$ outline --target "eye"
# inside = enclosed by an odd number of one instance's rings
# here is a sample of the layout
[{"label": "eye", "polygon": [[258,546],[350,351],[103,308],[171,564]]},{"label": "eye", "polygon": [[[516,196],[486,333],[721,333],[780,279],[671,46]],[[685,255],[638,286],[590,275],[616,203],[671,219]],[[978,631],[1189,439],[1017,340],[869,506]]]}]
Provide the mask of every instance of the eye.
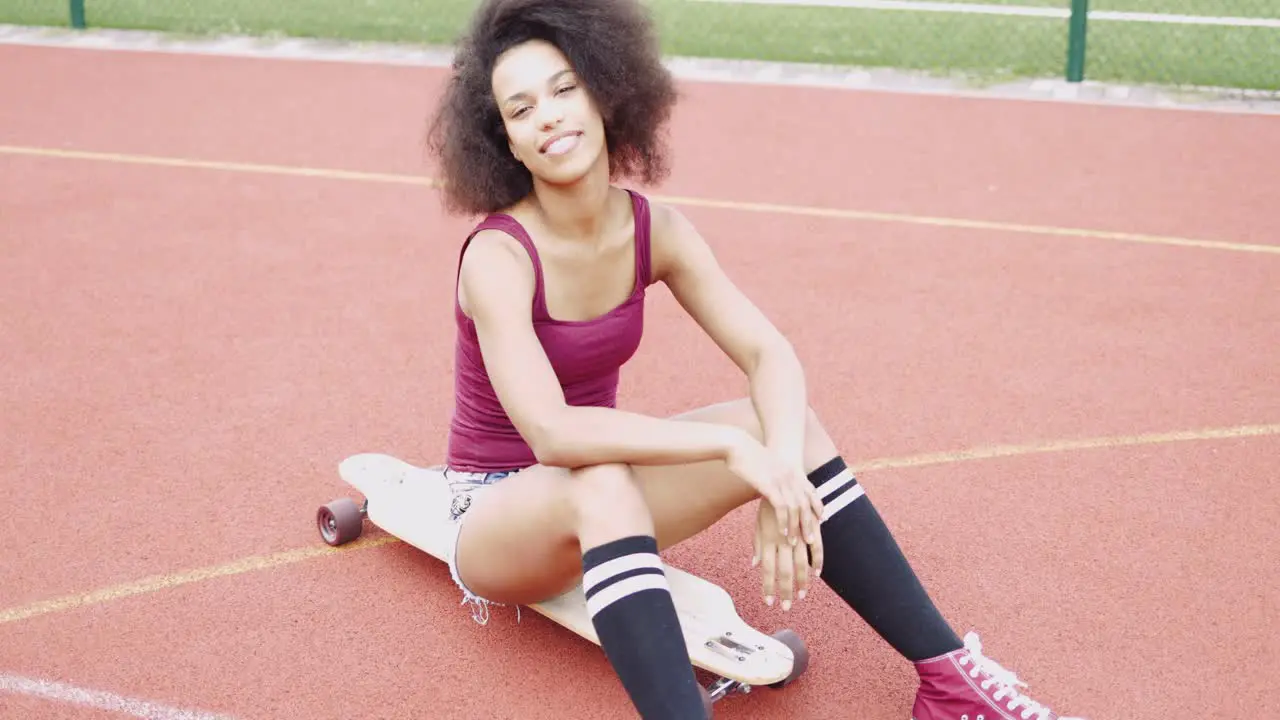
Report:
[{"label": "eye", "polygon": [[577,88],[577,85],[573,83],[568,83],[557,88],[556,95],[559,95],[564,93],[569,92]]}]

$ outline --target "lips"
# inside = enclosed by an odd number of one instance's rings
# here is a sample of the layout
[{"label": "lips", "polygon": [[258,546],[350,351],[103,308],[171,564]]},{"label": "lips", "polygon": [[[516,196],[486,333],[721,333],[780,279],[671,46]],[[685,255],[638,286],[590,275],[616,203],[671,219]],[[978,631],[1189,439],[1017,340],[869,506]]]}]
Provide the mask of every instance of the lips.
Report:
[{"label": "lips", "polygon": [[582,133],[577,131],[560,133],[549,138],[541,145],[540,151],[545,154],[562,154],[570,150],[575,147]]}]

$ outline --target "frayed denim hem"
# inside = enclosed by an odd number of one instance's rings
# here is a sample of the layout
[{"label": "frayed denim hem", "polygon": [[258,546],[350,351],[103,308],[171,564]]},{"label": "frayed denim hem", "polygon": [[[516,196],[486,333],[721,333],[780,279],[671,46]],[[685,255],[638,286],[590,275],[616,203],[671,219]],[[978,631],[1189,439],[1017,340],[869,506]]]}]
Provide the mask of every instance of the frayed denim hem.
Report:
[{"label": "frayed denim hem", "polygon": [[[445,467],[443,471],[444,478],[449,483],[453,498],[450,510],[450,515],[454,525],[448,551],[447,563],[453,580],[463,595],[460,605],[471,606],[472,619],[480,625],[486,625],[490,618],[490,610],[492,606],[504,607],[506,605],[483,598],[471,591],[462,580],[458,571],[456,557],[458,540],[464,523],[466,511],[470,508],[475,493],[519,471],[485,473],[456,471]],[[519,622],[519,608],[517,608],[517,622]]]}]

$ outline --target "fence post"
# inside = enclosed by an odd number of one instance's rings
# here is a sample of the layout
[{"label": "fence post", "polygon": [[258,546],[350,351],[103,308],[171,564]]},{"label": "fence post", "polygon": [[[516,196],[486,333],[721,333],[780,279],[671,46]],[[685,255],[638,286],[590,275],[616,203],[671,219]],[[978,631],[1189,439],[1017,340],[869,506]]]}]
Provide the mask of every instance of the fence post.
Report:
[{"label": "fence post", "polygon": [[70,20],[72,28],[83,29],[86,27],[85,14],[85,0],[70,0]]},{"label": "fence post", "polygon": [[1081,82],[1084,76],[1088,6],[1088,0],[1072,0],[1069,24],[1068,53],[1066,77],[1069,82]]}]

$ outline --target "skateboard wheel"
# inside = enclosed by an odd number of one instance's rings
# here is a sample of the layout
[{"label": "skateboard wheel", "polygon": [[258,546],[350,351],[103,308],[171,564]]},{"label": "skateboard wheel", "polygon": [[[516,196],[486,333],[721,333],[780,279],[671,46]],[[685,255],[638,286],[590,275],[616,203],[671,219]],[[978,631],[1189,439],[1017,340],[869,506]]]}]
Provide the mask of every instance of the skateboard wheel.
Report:
[{"label": "skateboard wheel", "polygon": [[784,629],[774,633],[772,637],[785,645],[793,652],[794,662],[792,671],[786,678],[769,686],[776,689],[784,688],[800,677],[807,669],[809,662],[809,653],[803,640],[797,633],[789,629]]},{"label": "skateboard wheel", "polygon": [[322,538],[329,545],[338,546],[356,539],[360,536],[363,528],[363,514],[360,507],[350,498],[340,498],[320,507],[317,512],[317,525]]}]

